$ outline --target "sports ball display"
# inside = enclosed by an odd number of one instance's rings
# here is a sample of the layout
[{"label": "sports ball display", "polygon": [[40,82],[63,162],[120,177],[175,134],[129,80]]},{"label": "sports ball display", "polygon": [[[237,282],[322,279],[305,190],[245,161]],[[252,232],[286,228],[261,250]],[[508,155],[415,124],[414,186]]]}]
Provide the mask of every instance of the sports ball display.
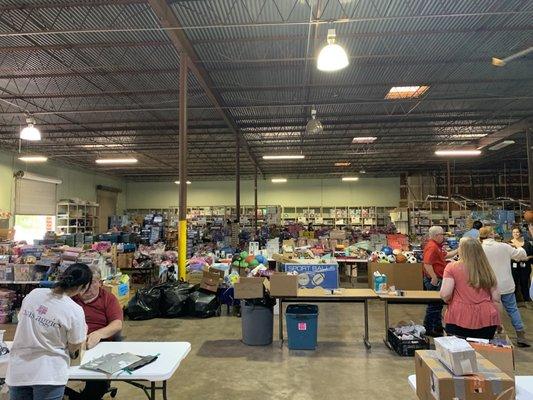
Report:
[{"label": "sports ball display", "polygon": [[391,263],[395,263],[396,261],[396,256],[392,254],[387,256],[389,262]]},{"label": "sports ball display", "polygon": [[410,263],[416,263],[418,262],[415,256],[414,255],[410,255],[412,256],[407,257],[407,262]]},{"label": "sports ball display", "polygon": [[394,249],[393,252],[394,255],[396,256],[402,253],[403,252],[399,249]]},{"label": "sports ball display", "polygon": [[388,255],[383,252],[379,252],[378,261],[380,263],[390,263],[388,256]]},{"label": "sports ball display", "polygon": [[528,210],[524,212],[524,220],[529,223],[533,223],[533,210]]},{"label": "sports ball display", "polygon": [[407,262],[407,258],[403,253],[402,255],[401,253],[396,255],[396,262],[399,263],[405,263]]},{"label": "sports ball display", "polygon": [[392,248],[388,246],[385,246],[380,250],[384,253],[388,256],[388,255],[392,255],[393,253],[393,252]]}]

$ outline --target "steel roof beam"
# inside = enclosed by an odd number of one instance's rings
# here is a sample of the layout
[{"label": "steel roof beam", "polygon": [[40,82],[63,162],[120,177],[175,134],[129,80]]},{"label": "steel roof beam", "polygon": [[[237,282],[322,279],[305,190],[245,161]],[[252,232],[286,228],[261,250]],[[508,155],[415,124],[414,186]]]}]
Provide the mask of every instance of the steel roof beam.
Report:
[{"label": "steel roof beam", "polygon": [[495,132],[481,139],[477,143],[477,148],[482,149],[486,147],[496,143],[508,137],[520,132],[525,132],[527,128],[533,126],[533,117],[529,117],[517,122],[505,128]]},{"label": "steel roof beam", "polygon": [[0,47],[0,53],[32,52],[37,51],[58,51],[67,50],[90,49],[119,48],[151,47],[168,46],[173,45],[169,42],[165,41],[149,40],[151,41],[121,42],[109,42],[87,43],[66,43],[50,45],[34,46],[14,46]]},{"label": "steel roof beam", "polygon": [[[225,108],[222,99],[218,93],[213,89],[215,85],[212,81],[207,70],[203,66],[199,58],[184,31],[180,29],[166,30],[167,35],[178,52],[185,52],[190,60],[189,67],[190,71],[195,75],[199,83],[215,108],[223,118],[230,128],[236,135],[241,135],[239,129],[231,114]],[[149,3],[159,20],[162,27],[167,28],[182,28],[176,16],[165,0],[148,0]],[[262,174],[261,170],[256,159],[246,141],[242,137],[242,144],[254,164]]]},{"label": "steel roof beam", "polygon": [[0,12],[9,11],[22,11],[31,10],[48,9],[61,8],[84,7],[104,6],[117,5],[140,4],[146,3],[146,0],[86,0],[82,1],[78,0],[68,0],[70,1],[63,2],[43,3],[37,4],[31,1],[19,1],[19,4],[15,5],[10,5],[0,6]]}]

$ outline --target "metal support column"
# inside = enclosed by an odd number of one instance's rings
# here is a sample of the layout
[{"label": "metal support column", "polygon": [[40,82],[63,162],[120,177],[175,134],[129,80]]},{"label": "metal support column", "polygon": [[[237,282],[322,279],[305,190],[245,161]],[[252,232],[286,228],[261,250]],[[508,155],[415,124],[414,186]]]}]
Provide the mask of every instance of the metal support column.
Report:
[{"label": "metal support column", "polygon": [[254,222],[254,230],[256,238],[258,237],[258,171],[256,166],[255,170],[254,179],[254,211],[255,215]]},{"label": "metal support column", "polygon": [[236,199],[235,203],[236,211],[236,223],[240,226],[241,209],[240,198],[240,138],[238,130],[236,133],[236,169],[235,173],[236,185]]},{"label": "metal support column", "polygon": [[181,52],[179,75],[179,183],[179,237],[178,260],[178,271],[179,279],[186,280],[187,237],[187,223],[186,219],[187,211],[187,123],[187,85],[188,63],[188,56]]},{"label": "metal support column", "polygon": [[528,182],[529,192],[530,206],[533,210],[533,148],[532,150],[533,142],[533,128],[529,127],[525,130],[526,134],[526,140],[528,168]]},{"label": "metal support column", "polygon": [[451,201],[451,172],[450,161],[448,161],[447,164],[447,187],[448,207],[448,218],[452,217],[451,216],[451,209],[450,205]]}]

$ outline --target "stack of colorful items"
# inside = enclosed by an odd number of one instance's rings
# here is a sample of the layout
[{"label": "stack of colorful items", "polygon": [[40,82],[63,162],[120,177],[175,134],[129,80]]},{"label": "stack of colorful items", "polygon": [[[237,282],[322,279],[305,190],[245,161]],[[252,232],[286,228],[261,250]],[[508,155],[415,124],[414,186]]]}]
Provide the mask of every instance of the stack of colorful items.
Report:
[{"label": "stack of colorful items", "polygon": [[16,292],[11,290],[5,289],[0,289],[0,323],[3,324],[11,322],[12,317],[14,312],[14,303],[16,299]]}]

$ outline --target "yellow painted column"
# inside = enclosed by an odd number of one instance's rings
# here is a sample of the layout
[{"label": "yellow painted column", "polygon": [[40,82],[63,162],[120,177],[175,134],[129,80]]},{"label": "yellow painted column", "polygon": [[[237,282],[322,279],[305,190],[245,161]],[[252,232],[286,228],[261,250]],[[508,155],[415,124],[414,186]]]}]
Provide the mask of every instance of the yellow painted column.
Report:
[{"label": "yellow painted column", "polygon": [[181,280],[186,280],[186,272],[187,250],[187,220],[179,220],[178,255],[178,278]]}]

